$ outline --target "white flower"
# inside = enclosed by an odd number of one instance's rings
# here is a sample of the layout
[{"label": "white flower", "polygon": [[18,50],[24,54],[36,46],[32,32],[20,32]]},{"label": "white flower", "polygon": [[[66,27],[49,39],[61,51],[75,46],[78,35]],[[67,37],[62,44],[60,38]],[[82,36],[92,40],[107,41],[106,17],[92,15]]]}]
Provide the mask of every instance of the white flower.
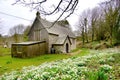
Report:
[{"label": "white flower", "polygon": [[100,69],[106,72],[109,72],[112,68],[112,66],[106,64],[104,65],[103,65],[99,68],[102,68]]}]

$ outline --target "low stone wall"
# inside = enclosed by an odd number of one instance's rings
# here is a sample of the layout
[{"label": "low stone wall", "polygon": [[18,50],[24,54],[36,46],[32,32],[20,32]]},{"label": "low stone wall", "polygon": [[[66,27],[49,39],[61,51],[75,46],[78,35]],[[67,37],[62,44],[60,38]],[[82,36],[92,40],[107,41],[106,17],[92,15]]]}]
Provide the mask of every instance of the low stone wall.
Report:
[{"label": "low stone wall", "polygon": [[46,42],[44,41],[41,42],[39,41],[35,42],[28,42],[16,43],[12,44],[11,52],[11,56],[14,57],[25,58],[37,56],[44,54],[46,54],[47,49],[46,46]]}]

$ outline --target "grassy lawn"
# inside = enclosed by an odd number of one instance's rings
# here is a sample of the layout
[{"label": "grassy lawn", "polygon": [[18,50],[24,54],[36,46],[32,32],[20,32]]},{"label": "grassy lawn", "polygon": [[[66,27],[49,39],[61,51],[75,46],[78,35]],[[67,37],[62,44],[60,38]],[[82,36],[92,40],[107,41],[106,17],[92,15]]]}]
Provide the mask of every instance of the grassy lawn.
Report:
[{"label": "grassy lawn", "polygon": [[[26,66],[35,65],[36,66],[41,64],[45,62],[49,62],[63,59],[71,57],[74,57],[86,55],[90,52],[89,51],[88,49],[84,49],[84,48],[79,50],[82,50],[77,54],[70,56],[72,55],[62,54],[52,54],[42,55],[37,57],[24,59],[17,58],[13,58],[9,55],[5,55],[8,54],[10,54],[10,49],[4,48],[0,48],[0,55],[2,51],[2,55],[4,56],[0,56],[0,75],[1,75],[6,72],[9,72],[13,70],[21,70],[22,68],[22,67]],[[72,53],[79,51],[78,50],[80,49],[77,49],[77,50]]]},{"label": "grassy lawn", "polygon": [[77,48],[80,50],[82,50],[77,54],[73,56],[77,56],[75,57],[79,56],[84,56],[88,54],[89,54],[90,49],[84,48],[80,49],[82,48]]},{"label": "grassy lawn", "polygon": [[37,65],[35,66],[42,64],[40,63],[48,62],[61,59],[69,57],[70,56],[59,54],[53,54],[51,55],[43,55],[38,57],[27,59],[13,58],[10,57],[12,56],[6,56],[0,57],[0,66],[1,66],[0,70],[0,74],[4,74],[2,73],[10,71],[14,69],[14,70],[18,70],[22,68],[24,66]]},{"label": "grassy lawn", "polygon": [[0,56],[5,55],[11,54],[10,53],[10,48],[4,48],[0,46]]}]

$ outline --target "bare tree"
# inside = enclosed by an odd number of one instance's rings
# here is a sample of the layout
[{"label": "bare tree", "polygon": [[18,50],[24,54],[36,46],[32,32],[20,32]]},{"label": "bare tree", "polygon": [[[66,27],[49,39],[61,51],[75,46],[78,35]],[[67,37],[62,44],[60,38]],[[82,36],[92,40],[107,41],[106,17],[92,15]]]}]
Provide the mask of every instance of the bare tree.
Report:
[{"label": "bare tree", "polygon": [[0,46],[2,42],[2,35],[0,33]]},{"label": "bare tree", "polygon": [[83,11],[81,15],[80,15],[78,27],[79,31],[81,31],[82,38],[83,42],[83,46],[84,44],[86,39],[86,42],[88,42],[88,28],[89,24],[88,26],[89,20],[89,14],[90,10],[89,9],[84,11]]},{"label": "bare tree", "polygon": [[82,26],[84,26],[84,33],[86,34],[84,34],[86,42],[88,42],[88,30],[90,19],[90,9],[86,9],[88,10],[83,11],[82,15],[81,15],[83,19],[82,20],[82,24],[83,22]]},{"label": "bare tree", "polygon": [[2,24],[1,26],[2,21],[0,17],[0,34],[2,34]]},{"label": "bare tree", "polygon": [[87,25],[88,21],[87,18],[84,18],[84,22],[85,30],[85,35],[86,41],[88,44],[88,30]]},{"label": "bare tree", "polygon": [[98,8],[96,7],[93,9],[92,10],[90,16],[91,14],[90,18],[90,22],[91,24],[90,23],[92,30],[91,28],[92,32],[92,42],[94,40],[95,34],[95,28],[97,20],[99,16],[98,12]]},{"label": "bare tree", "polygon": [[19,35],[22,35],[22,37],[25,29],[24,25],[20,24],[16,26],[15,26],[9,30],[9,35],[12,36],[13,36],[14,41],[17,42],[19,41]]},{"label": "bare tree", "polygon": [[62,16],[66,13],[68,13],[65,17],[65,19],[71,15],[71,13],[72,15],[75,10],[75,8],[76,8],[79,1],[80,0],[59,0],[59,3],[57,5],[53,4],[51,4],[50,8],[51,6],[51,10],[49,7],[50,10],[48,10],[47,11],[46,6],[48,7],[48,5],[44,3],[48,3],[47,2],[52,0],[16,0],[15,4],[14,2],[13,5],[16,4],[22,4],[26,6],[28,6],[32,9],[34,9],[38,11],[40,11],[40,13],[46,15],[50,15],[58,13],[60,13],[59,17],[58,17],[54,23],[49,27],[51,27],[62,17],[64,17]]},{"label": "bare tree", "polygon": [[82,42],[84,46],[85,43],[85,31],[83,18],[84,17],[80,16],[79,21],[77,26],[78,30],[80,33],[82,37]]},{"label": "bare tree", "polygon": [[[2,29],[1,31],[1,24],[0,26],[0,42],[1,44],[1,40],[2,34],[1,36],[2,32],[1,34]],[[1,20],[0,22],[1,23]]]},{"label": "bare tree", "polygon": [[27,26],[25,30],[24,31],[24,41],[28,41],[28,34],[30,30],[31,26]]},{"label": "bare tree", "polygon": [[85,29],[83,25],[79,24],[79,26],[81,33],[83,45],[85,44]]}]

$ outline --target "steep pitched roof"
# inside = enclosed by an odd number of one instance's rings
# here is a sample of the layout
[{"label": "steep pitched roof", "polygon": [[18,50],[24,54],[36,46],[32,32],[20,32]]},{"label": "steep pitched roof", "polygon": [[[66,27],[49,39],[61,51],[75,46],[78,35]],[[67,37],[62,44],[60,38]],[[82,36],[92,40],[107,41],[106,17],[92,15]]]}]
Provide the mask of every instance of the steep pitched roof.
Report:
[{"label": "steep pitched roof", "polygon": [[49,28],[52,24],[52,22],[49,22],[43,19],[40,19],[41,22],[44,26],[45,28],[46,26],[46,30],[48,31],[48,33],[58,34],[60,36],[64,36],[69,35],[69,37],[75,38],[75,36],[72,31],[68,28],[57,24],[57,23],[53,26],[50,28]]},{"label": "steep pitched roof", "polygon": [[67,37],[70,43],[71,44],[72,44],[70,39],[69,36],[62,36],[58,38],[58,40],[52,45],[63,45],[67,39]]},{"label": "steep pitched roof", "polygon": [[[72,31],[68,28],[60,25],[56,23],[55,25],[50,28],[50,27],[52,24],[53,23],[41,18],[38,12],[37,11],[36,17],[33,23],[34,25],[35,20],[37,20],[41,22],[41,23],[45,28],[48,32],[49,33],[56,34],[60,36],[58,37],[64,36],[68,36],[72,38],[75,38],[75,36]],[[33,26],[32,26],[28,34],[29,34]]]}]

